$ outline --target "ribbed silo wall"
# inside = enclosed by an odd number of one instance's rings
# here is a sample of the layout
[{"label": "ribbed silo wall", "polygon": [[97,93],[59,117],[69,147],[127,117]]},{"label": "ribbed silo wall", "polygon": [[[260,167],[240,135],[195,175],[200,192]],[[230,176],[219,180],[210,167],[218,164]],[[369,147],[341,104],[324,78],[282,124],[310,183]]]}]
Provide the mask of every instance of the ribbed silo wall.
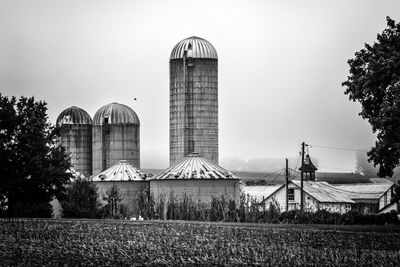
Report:
[{"label": "ribbed silo wall", "polygon": [[191,153],[196,152],[206,159],[218,164],[218,63],[217,59],[189,58],[185,60],[181,59],[172,59],[170,62],[170,165],[176,164]]},{"label": "ribbed silo wall", "polygon": [[62,146],[65,148],[70,157],[72,167],[77,171],[88,177],[92,174],[92,125],[76,124],[63,124],[61,127],[60,141]]},{"label": "ribbed silo wall", "polygon": [[120,160],[127,160],[132,165],[140,169],[140,126],[136,124],[104,124],[102,125],[97,125],[93,126],[93,174],[95,175],[115,164]]},{"label": "ribbed silo wall", "polygon": [[223,195],[226,200],[234,200],[238,206],[240,193],[240,180],[236,179],[211,180],[195,179],[177,179],[173,180],[150,180],[150,192],[154,197],[155,204],[164,203],[164,211],[166,214],[169,199],[172,194],[178,202],[182,201],[185,195],[196,203],[207,206],[211,204],[212,195],[218,197]]}]

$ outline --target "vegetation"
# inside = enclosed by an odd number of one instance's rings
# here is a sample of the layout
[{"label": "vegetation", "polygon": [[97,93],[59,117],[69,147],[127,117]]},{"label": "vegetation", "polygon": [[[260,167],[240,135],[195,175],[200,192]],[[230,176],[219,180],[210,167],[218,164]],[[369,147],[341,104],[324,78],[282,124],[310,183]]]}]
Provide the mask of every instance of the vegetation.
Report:
[{"label": "vegetation", "polygon": [[365,44],[365,48],[355,53],[355,58],[348,60],[350,67],[350,74],[347,80],[343,84],[346,88],[345,93],[349,96],[349,100],[361,102],[362,110],[359,114],[372,125],[373,132],[377,132],[377,140],[374,147],[368,152],[369,160],[374,162],[375,166],[379,165],[378,177],[392,176],[394,168],[400,165],[400,24],[387,17],[387,27],[382,33],[377,35],[377,41],[373,45]]},{"label": "vegetation", "polygon": [[140,214],[145,220],[152,219],[181,220],[190,221],[219,222],[263,223],[270,223],[311,224],[332,224],[336,225],[369,224],[381,225],[396,224],[400,224],[395,211],[384,214],[364,214],[357,210],[353,210],[343,214],[324,210],[317,210],[316,212],[295,210],[284,212],[280,211],[278,203],[274,201],[267,203],[263,201],[259,202],[242,194],[238,203],[232,200],[228,199],[222,194],[215,195],[211,195],[210,204],[207,204],[196,201],[189,195],[185,194],[179,198],[171,192],[168,201],[161,200],[161,203],[155,203],[153,196],[146,190],[140,196],[141,200],[139,206]]},{"label": "vegetation", "polygon": [[42,101],[37,101],[33,98],[20,97],[18,101],[15,97],[8,98],[0,94],[0,210],[0,216],[17,217],[51,217],[52,209],[49,203],[54,197],[62,199],[65,192],[65,185],[69,180],[71,175],[66,172],[70,167],[70,162],[63,148],[57,145],[57,132],[49,123],[47,113],[47,104]]},{"label": "vegetation", "polygon": [[127,208],[122,203],[123,198],[119,191],[119,189],[116,184],[112,184],[114,185],[110,188],[106,190],[106,195],[102,198],[108,203],[102,208],[103,212],[103,217],[108,218],[112,218],[116,219],[125,218],[127,217]]},{"label": "vegetation", "polygon": [[60,201],[62,208],[62,217],[67,218],[99,218],[101,215],[101,205],[99,201],[99,197],[96,185],[92,182],[86,179],[78,178],[72,182],[71,186],[67,190],[66,195],[64,199]]},{"label": "vegetation", "polygon": [[123,266],[155,265],[245,265],[290,266],[397,266],[400,261],[400,232],[383,232],[345,231],[311,229],[289,226],[283,227],[257,227],[249,225],[234,224],[228,225],[212,223],[169,223],[153,222],[89,221],[2,220],[0,224],[0,237],[1,242],[0,261],[7,266]]}]

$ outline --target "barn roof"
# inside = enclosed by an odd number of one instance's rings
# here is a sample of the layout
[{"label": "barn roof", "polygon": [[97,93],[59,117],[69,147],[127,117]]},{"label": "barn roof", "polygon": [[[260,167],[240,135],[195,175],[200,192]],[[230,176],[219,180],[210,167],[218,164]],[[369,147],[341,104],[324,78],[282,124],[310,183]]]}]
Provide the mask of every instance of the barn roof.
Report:
[{"label": "barn roof", "polygon": [[[303,188],[305,192],[315,198],[318,202],[327,203],[355,203],[355,201],[351,199],[351,197],[348,193],[333,186],[325,182],[305,181],[303,183]],[[301,188],[301,182],[293,179],[292,183]]]},{"label": "barn roof", "polygon": [[174,165],[153,177],[151,180],[160,180],[183,179],[239,179],[236,175],[217,165],[211,162],[204,158],[200,157],[198,153],[193,153],[179,163]]},{"label": "barn roof", "polygon": [[378,199],[393,186],[392,182],[388,183],[384,183],[356,184],[352,184],[332,185],[336,188],[337,188],[350,195],[352,199]]},{"label": "barn roof", "polygon": [[247,196],[248,195],[258,201],[261,201],[268,198],[269,197],[282,187],[286,186],[283,184],[278,184],[280,185],[276,185],[256,186],[244,186],[242,189],[243,193]]},{"label": "barn roof", "polygon": [[147,174],[146,174],[137,168],[131,165],[128,161],[124,160],[120,160],[119,162],[95,176],[92,179],[92,181],[100,182],[103,181],[105,182],[110,181],[141,181],[146,180],[147,176]]}]

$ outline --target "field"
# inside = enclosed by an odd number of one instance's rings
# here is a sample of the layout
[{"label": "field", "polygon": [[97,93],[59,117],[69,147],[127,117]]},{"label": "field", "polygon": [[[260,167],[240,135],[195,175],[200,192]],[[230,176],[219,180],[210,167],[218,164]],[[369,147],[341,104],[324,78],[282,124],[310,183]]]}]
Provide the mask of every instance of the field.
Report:
[{"label": "field", "polygon": [[337,226],[236,224],[156,221],[146,222],[82,220],[8,220],[0,220],[0,264],[7,266],[74,266],[78,265],[89,266],[110,266],[163,265],[271,265],[346,266],[350,265],[395,266],[400,266],[400,230],[398,226]]}]

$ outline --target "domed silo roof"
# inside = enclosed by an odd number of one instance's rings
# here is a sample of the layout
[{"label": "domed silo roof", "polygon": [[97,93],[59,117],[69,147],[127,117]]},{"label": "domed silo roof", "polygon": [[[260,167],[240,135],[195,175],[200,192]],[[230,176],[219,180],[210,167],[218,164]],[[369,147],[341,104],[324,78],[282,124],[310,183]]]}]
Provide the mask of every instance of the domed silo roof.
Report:
[{"label": "domed silo roof", "polygon": [[236,175],[217,165],[211,162],[204,158],[200,157],[198,153],[193,153],[179,163],[154,176],[151,180],[161,180],[184,179],[197,179],[201,180],[210,179],[240,179]]},{"label": "domed silo roof", "polygon": [[185,39],[176,44],[171,53],[170,59],[178,59],[184,57],[184,52],[187,51],[187,56],[194,58],[203,58],[216,59],[218,58],[217,51],[211,43],[204,39],[194,36]]},{"label": "domed silo roof", "polygon": [[134,110],[129,107],[125,105],[113,102],[115,103],[108,104],[100,108],[95,114],[93,120],[93,125],[102,125],[106,117],[109,124],[134,124],[141,125],[138,117]]},{"label": "domed silo roof", "polygon": [[119,162],[95,176],[91,180],[95,182],[103,181],[107,182],[108,181],[141,181],[146,180],[147,176],[145,173],[129,164],[128,161],[124,160],[120,160]]},{"label": "domed silo roof", "polygon": [[68,108],[61,112],[57,119],[56,123],[59,127],[60,126],[64,124],[88,124],[88,125],[92,124],[92,119],[88,113],[84,110],[78,107],[74,106],[73,106],[69,108]]}]

